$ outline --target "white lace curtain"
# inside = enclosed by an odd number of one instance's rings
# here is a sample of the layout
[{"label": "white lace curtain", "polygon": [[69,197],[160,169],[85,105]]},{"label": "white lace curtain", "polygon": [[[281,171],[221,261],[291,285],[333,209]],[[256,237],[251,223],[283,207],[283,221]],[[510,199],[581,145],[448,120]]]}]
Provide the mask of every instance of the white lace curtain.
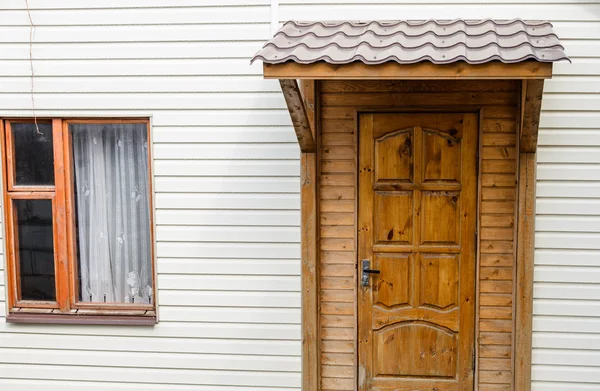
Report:
[{"label": "white lace curtain", "polygon": [[71,124],[73,139],[76,208],[81,301],[87,302],[152,303],[152,276],[150,226],[147,129],[145,124]]}]

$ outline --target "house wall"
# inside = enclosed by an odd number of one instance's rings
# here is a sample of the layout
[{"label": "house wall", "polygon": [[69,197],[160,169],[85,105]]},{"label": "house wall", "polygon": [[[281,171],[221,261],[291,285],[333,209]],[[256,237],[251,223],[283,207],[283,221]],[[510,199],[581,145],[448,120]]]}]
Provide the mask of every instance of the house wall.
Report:
[{"label": "house wall", "polygon": [[[533,387],[536,391],[593,390],[600,385],[600,97],[600,6],[594,0],[495,0],[488,2],[469,0],[414,2],[395,0],[142,0],[29,0],[35,28],[33,48],[36,100],[39,115],[100,116],[150,116],[152,120],[156,200],[159,324],[155,328],[9,325],[0,319],[0,389],[25,391],[43,385],[46,390],[223,390],[299,390],[300,378],[299,152],[277,82],[261,80],[261,63],[249,65],[249,58],[270,35],[272,17],[281,21],[289,19],[449,18],[516,17],[551,20],[574,63],[555,64],[553,79],[546,82],[538,154]],[[28,21],[24,0],[13,0],[0,3],[0,116],[31,116]],[[4,284],[4,262],[0,262],[0,284]],[[0,285],[0,302],[7,295]],[[0,317],[5,316],[5,306],[0,304]]]},{"label": "house wall", "polygon": [[[262,80],[262,64],[249,65],[250,57],[270,35],[270,1],[260,0],[112,0],[104,1],[56,0],[30,0],[34,30],[35,102],[38,116],[143,116],[151,118],[154,157],[159,323],[156,327],[21,325],[4,323],[5,303],[0,303],[0,391],[44,389],[49,391],[100,390],[225,390],[230,391],[299,390],[300,377],[299,149],[278,83]],[[28,19],[23,0],[0,2],[0,116],[31,116]],[[4,261],[0,262],[0,300],[5,301]]]}]

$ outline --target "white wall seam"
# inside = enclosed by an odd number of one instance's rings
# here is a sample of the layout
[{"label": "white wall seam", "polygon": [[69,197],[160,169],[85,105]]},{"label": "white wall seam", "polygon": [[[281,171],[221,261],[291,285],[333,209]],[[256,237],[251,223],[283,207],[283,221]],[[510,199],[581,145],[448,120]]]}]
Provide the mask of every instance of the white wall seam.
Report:
[{"label": "white wall seam", "polygon": [[281,0],[271,0],[271,34],[273,37],[279,28],[279,1]]}]

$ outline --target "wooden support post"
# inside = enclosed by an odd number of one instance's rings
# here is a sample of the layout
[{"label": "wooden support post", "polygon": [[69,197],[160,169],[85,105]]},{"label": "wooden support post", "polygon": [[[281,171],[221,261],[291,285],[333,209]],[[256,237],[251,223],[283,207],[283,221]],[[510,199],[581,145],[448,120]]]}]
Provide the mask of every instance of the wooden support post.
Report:
[{"label": "wooden support post", "polygon": [[532,339],[533,293],[534,255],[536,177],[536,153],[521,153],[519,160],[518,224],[517,228],[518,232],[517,251],[516,311],[515,322],[515,390],[522,391],[529,391],[531,387]]},{"label": "wooden support post", "polygon": [[316,151],[316,147],[307,112],[304,102],[301,96],[298,84],[295,79],[280,79],[280,84],[292,121],[296,133],[300,148],[302,152],[312,153]]},{"label": "wooden support post", "polygon": [[[318,391],[320,382],[319,370],[320,366],[320,348],[319,343],[320,337],[319,312],[318,255],[318,230],[319,226],[318,203],[318,166],[316,153],[302,153],[301,160],[301,189],[302,235],[301,239],[302,257],[302,382],[302,391]],[[318,95],[315,81],[309,80],[304,80],[301,87],[303,103],[306,110],[307,118],[312,133],[309,133],[313,142],[317,141],[317,101]]]},{"label": "wooden support post", "polygon": [[541,108],[544,80],[540,79],[537,80],[523,80],[522,85],[521,112],[520,137],[520,152],[533,153],[536,151]]},{"label": "wooden support post", "polygon": [[318,299],[317,248],[318,248],[317,237],[318,224],[316,184],[317,175],[316,168],[316,153],[303,153],[301,160],[301,180],[302,236],[301,240],[302,252],[302,266],[301,270],[302,288],[302,391],[318,391],[319,345]]}]

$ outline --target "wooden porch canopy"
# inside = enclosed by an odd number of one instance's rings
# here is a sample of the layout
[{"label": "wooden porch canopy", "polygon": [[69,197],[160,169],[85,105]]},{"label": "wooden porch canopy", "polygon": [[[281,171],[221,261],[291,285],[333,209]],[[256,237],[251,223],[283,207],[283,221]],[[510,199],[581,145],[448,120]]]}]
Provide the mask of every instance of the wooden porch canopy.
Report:
[{"label": "wooden porch canopy", "polygon": [[302,152],[315,152],[314,132],[311,128],[305,101],[302,97],[296,80],[327,80],[332,79],[355,80],[461,80],[518,79],[523,81],[523,100],[520,133],[521,152],[534,152],[536,147],[544,79],[552,77],[552,62],[568,59],[550,23],[545,21],[499,20],[483,20],[369,21],[308,22],[288,21],[263,47],[251,61],[262,60],[264,78],[279,79]]},{"label": "wooden porch canopy", "polygon": [[[286,22],[252,59],[263,61],[264,78],[279,79],[302,153],[302,347],[303,390],[319,390],[319,268],[318,159],[317,142],[319,123],[319,107],[318,80],[405,80],[412,84],[416,80],[517,80],[520,84],[519,107],[512,107],[519,117],[516,123],[520,153],[518,163],[518,221],[513,222],[519,231],[515,295],[519,303],[515,310],[515,390],[529,390],[530,384],[532,309],[534,212],[535,198],[535,157],[544,80],[552,76],[552,62],[568,60],[551,24],[543,21],[504,20],[390,21]],[[388,104],[395,107],[415,106],[408,94],[397,93]],[[456,101],[455,105],[461,106],[464,102]]]}]

